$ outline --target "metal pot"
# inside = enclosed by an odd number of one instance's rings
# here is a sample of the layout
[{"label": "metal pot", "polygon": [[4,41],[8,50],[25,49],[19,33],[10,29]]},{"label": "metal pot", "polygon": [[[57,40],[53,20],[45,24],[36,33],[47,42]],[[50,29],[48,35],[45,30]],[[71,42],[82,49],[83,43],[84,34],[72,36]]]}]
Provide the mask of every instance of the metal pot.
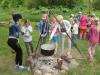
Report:
[{"label": "metal pot", "polygon": [[41,46],[41,54],[47,56],[52,56],[54,53],[55,49],[55,45],[53,44],[44,44],[42,45]]}]

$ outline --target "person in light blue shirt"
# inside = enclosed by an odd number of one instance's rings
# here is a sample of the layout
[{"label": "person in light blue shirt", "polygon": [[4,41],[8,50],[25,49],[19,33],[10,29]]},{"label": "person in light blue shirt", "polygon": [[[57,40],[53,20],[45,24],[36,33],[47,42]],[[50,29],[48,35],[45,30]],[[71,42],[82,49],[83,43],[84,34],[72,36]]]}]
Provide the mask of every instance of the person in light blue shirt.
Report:
[{"label": "person in light blue shirt", "polygon": [[48,34],[49,30],[49,23],[47,19],[47,14],[43,14],[42,16],[42,20],[40,21],[38,25],[38,29],[40,36],[40,43],[41,45],[45,43],[46,42],[46,38]]}]

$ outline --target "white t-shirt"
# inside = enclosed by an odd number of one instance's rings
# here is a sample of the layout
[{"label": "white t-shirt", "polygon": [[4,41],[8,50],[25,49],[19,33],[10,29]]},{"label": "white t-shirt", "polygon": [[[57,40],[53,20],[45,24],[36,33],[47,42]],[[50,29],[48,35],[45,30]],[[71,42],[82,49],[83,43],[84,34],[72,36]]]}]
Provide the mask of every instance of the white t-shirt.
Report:
[{"label": "white t-shirt", "polygon": [[73,26],[73,34],[78,34],[78,29],[79,25],[75,23]]},{"label": "white t-shirt", "polygon": [[[66,32],[69,33],[70,33],[71,29],[71,25],[69,21],[67,20],[63,20],[64,25],[66,29]],[[61,34],[66,35],[66,33],[64,32]]]},{"label": "white t-shirt", "polygon": [[33,31],[32,26],[29,25],[28,27],[24,26],[23,25],[22,30],[24,33],[24,42],[31,42],[32,40],[32,33]]}]

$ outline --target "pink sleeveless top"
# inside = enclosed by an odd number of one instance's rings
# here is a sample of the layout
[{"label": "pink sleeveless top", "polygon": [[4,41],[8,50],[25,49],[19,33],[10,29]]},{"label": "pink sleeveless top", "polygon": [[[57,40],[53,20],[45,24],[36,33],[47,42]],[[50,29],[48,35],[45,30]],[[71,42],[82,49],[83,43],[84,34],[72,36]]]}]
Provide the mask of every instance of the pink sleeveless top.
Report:
[{"label": "pink sleeveless top", "polygon": [[88,20],[87,16],[83,15],[82,17],[81,15],[80,22],[80,26],[78,26],[82,29],[86,29],[87,28]]}]

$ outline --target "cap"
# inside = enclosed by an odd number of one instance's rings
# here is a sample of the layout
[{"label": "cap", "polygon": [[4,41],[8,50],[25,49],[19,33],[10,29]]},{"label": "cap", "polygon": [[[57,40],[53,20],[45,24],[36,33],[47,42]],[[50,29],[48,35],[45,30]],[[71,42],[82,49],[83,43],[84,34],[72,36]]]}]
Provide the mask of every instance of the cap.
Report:
[{"label": "cap", "polygon": [[71,14],[72,17],[74,17],[74,14]]},{"label": "cap", "polygon": [[82,12],[79,12],[79,14],[82,14]]}]

